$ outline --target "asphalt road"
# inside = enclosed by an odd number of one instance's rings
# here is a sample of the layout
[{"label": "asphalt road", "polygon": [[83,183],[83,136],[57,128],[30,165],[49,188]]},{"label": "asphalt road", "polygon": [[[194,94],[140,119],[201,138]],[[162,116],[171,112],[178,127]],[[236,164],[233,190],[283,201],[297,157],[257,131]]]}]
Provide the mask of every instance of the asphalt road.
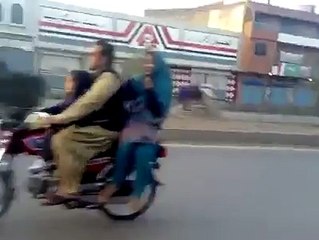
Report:
[{"label": "asphalt road", "polygon": [[[0,240],[69,240],[73,239],[82,240],[93,239],[172,240],[314,240],[318,240],[319,232],[319,151],[308,150],[270,149],[222,148],[199,148],[177,147],[169,149],[169,157],[163,167],[161,176],[167,185],[161,189],[156,203],[148,213],[134,222],[116,223],[109,220],[97,212],[93,211],[77,210],[67,211],[60,207],[41,207],[36,201],[31,199],[20,186],[20,192],[12,210],[6,218],[0,221]],[[16,163],[19,177],[18,182],[21,187],[25,174],[25,169],[30,160],[21,157]]]}]

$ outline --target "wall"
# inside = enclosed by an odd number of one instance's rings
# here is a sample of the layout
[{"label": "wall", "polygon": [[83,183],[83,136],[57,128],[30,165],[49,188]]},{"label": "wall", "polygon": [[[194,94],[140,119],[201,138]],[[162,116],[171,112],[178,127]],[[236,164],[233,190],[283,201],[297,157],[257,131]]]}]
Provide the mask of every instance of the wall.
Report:
[{"label": "wall", "polygon": [[194,84],[199,84],[197,85],[203,84],[207,84],[211,85],[214,90],[214,92],[219,99],[225,99],[226,95],[227,86],[228,80],[228,76],[231,74],[227,71],[210,70],[198,69],[192,69],[192,74],[191,79]]},{"label": "wall", "polygon": [[176,21],[183,22],[190,26],[199,27],[206,27],[219,29],[241,33],[243,25],[243,19],[245,8],[245,4],[224,5],[218,3],[214,3],[214,4],[202,6],[197,8],[181,9],[145,10],[145,17],[152,17],[172,21]]},{"label": "wall", "polygon": [[[188,66],[193,68],[196,81],[212,83],[220,89],[225,90],[223,79],[219,74],[206,69],[214,68],[229,69],[236,67],[238,35],[230,32],[205,28],[192,28],[186,25],[173,24],[168,26],[162,25],[162,21],[157,21],[150,19],[131,17],[126,15],[116,14],[99,11],[93,12],[87,9],[60,4],[43,0],[39,4],[38,0],[30,1],[25,7],[24,23],[18,26],[10,24],[8,12],[12,1],[6,0],[0,0],[5,1],[6,13],[5,24],[0,24],[0,61],[5,61],[12,70],[23,71],[34,71],[44,75],[52,88],[59,89],[63,87],[63,78],[71,69],[87,69],[87,54],[89,48],[96,39],[102,38],[111,39],[116,47],[117,55],[117,60],[121,61],[144,53],[141,41],[146,34],[153,36],[158,48],[169,63]],[[21,4],[27,3],[21,0]],[[1,32],[5,32],[2,36]]]},{"label": "wall", "polygon": [[277,56],[277,39],[278,34],[271,30],[269,30],[268,26],[261,26],[251,21],[246,21],[244,24],[244,29],[241,43],[241,47],[239,51],[238,65],[240,70],[244,71],[253,72],[263,73],[267,74],[271,71],[272,67],[276,60]]},{"label": "wall", "polygon": [[236,5],[232,8],[230,8],[211,10],[209,13],[208,27],[221,29],[236,32],[241,33],[243,29],[243,24],[245,8],[245,5]]},{"label": "wall", "polygon": [[[3,18],[0,25],[0,32],[6,32],[11,34],[15,34],[21,37],[35,37],[37,33],[38,26],[37,25],[39,0],[34,0],[30,1],[24,0],[1,0],[2,6]],[[12,4],[20,4],[23,9],[23,24],[17,24],[11,23],[11,10]]]},{"label": "wall", "polygon": [[276,78],[270,78],[244,75],[240,75],[237,79],[238,83],[238,89],[235,109],[238,110],[275,113],[300,114],[312,114],[310,115],[318,114],[317,103],[318,93],[311,82],[307,82],[303,80],[297,81],[298,80],[281,79],[277,82]]},{"label": "wall", "polygon": [[147,17],[161,19],[163,19],[171,21],[176,21],[180,22],[189,23],[192,18],[194,13],[192,10],[193,9],[171,9],[159,10],[155,10],[149,9],[151,10],[145,10],[144,12],[144,16]]},{"label": "wall", "polygon": [[156,46],[158,50],[163,52],[169,60],[171,59],[175,64],[180,60],[180,64],[187,64],[187,61],[197,63],[199,67],[205,64],[213,67],[214,63],[224,65],[234,65],[236,58],[238,40],[238,36],[234,33],[206,28],[198,28],[196,29],[185,26],[172,24],[164,25],[162,21],[158,21],[142,18],[132,17],[120,14],[111,14],[106,12],[96,11],[96,14],[90,10],[76,7],[72,7],[72,11],[68,5],[47,3],[41,6],[41,10],[39,32],[39,41],[40,47],[76,49],[83,52],[92,42],[100,38],[110,39],[117,47],[117,51],[132,54],[136,54],[136,49],[141,50],[143,47],[144,39],[146,35],[152,38],[152,43]]},{"label": "wall", "polygon": [[[210,16],[210,12],[206,10],[199,10],[195,12],[194,12],[192,16],[190,18],[188,22],[191,26],[198,27],[212,27],[208,24]],[[212,28],[220,29],[222,28],[214,27]]]},{"label": "wall", "polygon": [[278,43],[277,55],[274,60],[273,64],[280,64],[280,53],[283,51],[289,53],[301,55],[303,56],[302,62],[299,62],[300,66],[311,67],[311,77],[317,79],[319,78],[319,71],[318,67],[319,61],[319,26],[317,23],[313,23],[295,19],[268,15],[263,13],[255,12],[255,23],[267,25],[272,27],[274,32],[278,32],[277,40],[279,44]]},{"label": "wall", "polygon": [[299,20],[295,19],[288,18],[270,15],[268,14],[256,12],[255,15],[255,21],[259,23],[263,23],[270,24],[277,32],[277,30],[282,33],[312,38],[319,38],[319,30],[317,24]]},{"label": "wall", "polygon": [[298,64],[302,66],[310,67],[311,69],[311,75],[308,77],[311,77],[316,80],[319,79],[319,67],[318,69],[319,63],[319,45],[318,48],[303,47],[298,45],[294,45],[282,43],[280,43],[278,49],[279,54],[281,51],[289,53],[296,54],[301,56],[300,62]]},{"label": "wall", "polygon": [[[13,1],[9,0],[1,0],[2,17],[0,21],[0,61],[5,62],[10,70],[15,71],[30,72],[34,72],[34,39],[37,35],[37,12],[38,0],[33,0],[31,2],[24,0],[17,0]],[[18,13],[17,12],[13,13],[12,8],[13,4],[20,4],[22,11],[22,15],[13,15]],[[12,16],[21,16],[22,22],[17,23],[12,22]]]},{"label": "wall", "polygon": [[34,69],[33,64],[33,59],[34,55],[33,52],[26,51],[22,49],[5,47],[0,47],[0,61],[1,61],[5,62],[7,66],[10,71],[15,71],[32,73]]},{"label": "wall", "polygon": [[51,86],[56,88],[62,87],[63,82],[62,78],[69,69],[87,68],[87,54],[94,41],[100,38],[110,39],[115,46],[116,50],[117,60],[121,61],[124,59],[135,57],[143,54],[143,43],[145,35],[149,35],[153,38],[153,42],[162,53],[169,64],[192,67],[193,69],[202,68],[214,68],[229,69],[236,66],[238,35],[234,33],[206,28],[192,28],[186,25],[171,24],[167,25],[162,25],[162,21],[157,21],[153,19],[131,17],[126,15],[95,11],[77,7],[72,7],[62,4],[57,4],[43,1],[40,10],[40,20],[39,33],[36,44],[37,69],[48,77]]}]

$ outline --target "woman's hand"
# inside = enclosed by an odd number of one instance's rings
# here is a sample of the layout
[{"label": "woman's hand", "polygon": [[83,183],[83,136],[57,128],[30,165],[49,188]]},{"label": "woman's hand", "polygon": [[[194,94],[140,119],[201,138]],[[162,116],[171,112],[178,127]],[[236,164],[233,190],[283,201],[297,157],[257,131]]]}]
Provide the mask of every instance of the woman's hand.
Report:
[{"label": "woman's hand", "polygon": [[146,76],[150,76],[153,71],[154,67],[154,63],[153,54],[152,52],[146,52],[146,54],[144,60],[143,66],[144,70]]},{"label": "woman's hand", "polygon": [[145,76],[144,83],[144,87],[147,89],[153,88],[154,84],[153,83],[153,79],[152,81],[151,77],[147,76]]},{"label": "woman's hand", "polygon": [[144,85],[146,89],[153,88],[154,84],[153,85],[153,81],[150,76],[151,76],[152,73],[154,68],[153,55],[154,54],[148,53],[147,53],[145,57],[144,67],[145,77],[144,81]]},{"label": "woman's hand", "polygon": [[152,75],[151,74],[152,72],[154,67],[153,63],[145,63],[144,66],[144,71],[146,76]]}]

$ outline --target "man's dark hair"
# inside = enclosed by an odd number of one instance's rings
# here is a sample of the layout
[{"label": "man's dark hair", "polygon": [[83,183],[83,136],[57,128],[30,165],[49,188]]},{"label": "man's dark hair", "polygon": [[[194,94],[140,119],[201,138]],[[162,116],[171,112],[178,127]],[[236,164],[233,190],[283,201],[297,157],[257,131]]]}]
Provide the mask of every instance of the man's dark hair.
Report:
[{"label": "man's dark hair", "polygon": [[113,68],[113,62],[115,57],[113,44],[112,45],[105,40],[101,39],[96,42],[97,47],[98,46],[101,47],[102,55],[107,58],[106,66],[104,66],[104,71],[107,71],[113,73],[119,79],[121,79],[121,77],[119,73]]},{"label": "man's dark hair", "polygon": [[102,39],[101,39],[96,42],[97,47],[98,46],[101,47],[101,52],[103,56],[107,58],[107,60],[108,60],[104,69],[108,71],[113,70],[114,53],[114,49],[113,45],[112,45],[106,41]]}]

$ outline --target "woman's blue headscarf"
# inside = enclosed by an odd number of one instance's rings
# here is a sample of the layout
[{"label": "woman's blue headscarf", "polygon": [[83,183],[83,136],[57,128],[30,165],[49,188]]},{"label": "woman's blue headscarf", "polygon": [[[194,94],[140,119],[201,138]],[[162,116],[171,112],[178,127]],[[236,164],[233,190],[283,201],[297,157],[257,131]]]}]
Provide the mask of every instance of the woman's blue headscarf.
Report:
[{"label": "woman's blue headscarf", "polygon": [[126,104],[126,108],[130,113],[130,119],[135,121],[148,122],[155,124],[161,124],[165,118],[169,111],[170,106],[172,98],[172,91],[173,87],[170,72],[170,68],[165,62],[160,53],[154,51],[153,55],[154,67],[153,71],[150,76],[153,82],[154,86],[151,90],[154,91],[157,102],[157,112],[156,116],[150,112],[153,112],[147,108],[147,101],[145,93],[146,91],[144,84],[145,75],[140,75],[131,79],[127,82],[126,93],[125,95],[130,99]]}]

